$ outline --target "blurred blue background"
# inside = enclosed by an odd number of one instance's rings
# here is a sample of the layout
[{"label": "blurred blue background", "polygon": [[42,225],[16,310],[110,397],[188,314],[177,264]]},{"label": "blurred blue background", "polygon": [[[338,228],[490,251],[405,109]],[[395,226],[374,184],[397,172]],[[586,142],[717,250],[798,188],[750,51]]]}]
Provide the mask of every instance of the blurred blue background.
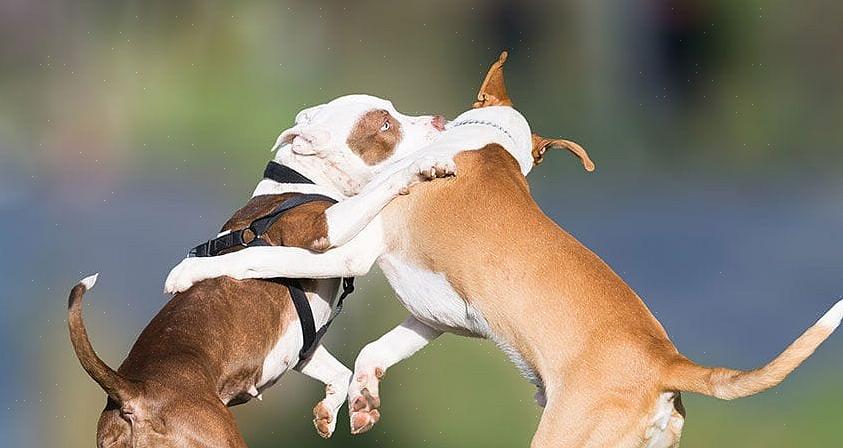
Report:
[{"label": "blurred blue background", "polygon": [[[796,3],[753,1],[567,1],[241,2],[234,5],[221,2],[5,0],[0,4],[0,354],[0,430],[4,446],[91,446],[105,394],[83,373],[69,345],[65,320],[67,291],[81,276],[102,272],[97,289],[89,295],[86,318],[94,345],[110,365],[117,366],[144,325],[168,299],[161,292],[165,275],[193,244],[212,235],[248,197],[270,155],[269,147],[299,109],[348,93],[368,93],[392,99],[401,112],[457,114],[469,106],[487,68],[503,48],[511,49],[507,72],[510,93],[537,132],[572,139],[589,149],[598,171],[587,175],[568,154],[554,153],[530,176],[534,194],[547,213],[610,263],[645,299],[681,350],[699,362],[751,369],[773,357],[843,293],[843,178],[842,2],[810,0]],[[527,446],[541,413],[532,400],[533,390],[491,343],[445,336],[405,363],[391,369],[383,385],[383,420],[369,435],[350,437],[344,410],[334,440],[322,441],[311,428],[310,410],[322,393],[318,383],[291,372],[260,401],[234,409],[250,446]],[[684,447],[734,446],[751,447],[834,446],[841,445],[843,341],[837,334],[779,388],[752,398],[730,403],[689,395]],[[370,274],[329,336],[326,345],[350,366],[358,349],[398,323],[405,315],[378,272]]]}]

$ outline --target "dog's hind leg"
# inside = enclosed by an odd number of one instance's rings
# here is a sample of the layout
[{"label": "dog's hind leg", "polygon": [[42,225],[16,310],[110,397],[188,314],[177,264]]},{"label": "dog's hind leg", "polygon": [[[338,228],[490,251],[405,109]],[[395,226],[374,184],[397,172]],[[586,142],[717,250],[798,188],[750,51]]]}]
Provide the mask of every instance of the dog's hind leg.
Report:
[{"label": "dog's hind leg", "polygon": [[324,383],[326,393],[325,398],[316,405],[313,410],[315,427],[320,436],[327,438],[333,434],[336,426],[338,411],[344,402],[348,392],[348,386],[352,375],[351,371],[340,362],[321,345],[319,345],[310,360],[298,370],[302,373]]},{"label": "dog's hind leg", "polygon": [[598,389],[568,390],[563,393],[556,389],[549,387],[546,406],[531,444],[531,448],[639,448],[650,447],[645,437],[643,423],[647,416],[643,415],[637,401],[628,399],[619,393],[604,393]]}]

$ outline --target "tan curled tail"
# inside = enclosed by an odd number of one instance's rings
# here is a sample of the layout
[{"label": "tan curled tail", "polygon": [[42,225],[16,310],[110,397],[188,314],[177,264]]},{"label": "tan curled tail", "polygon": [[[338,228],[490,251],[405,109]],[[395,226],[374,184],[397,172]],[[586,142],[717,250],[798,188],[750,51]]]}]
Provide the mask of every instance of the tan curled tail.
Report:
[{"label": "tan curled tail", "polygon": [[778,385],[806,359],[813,354],[817,347],[829,337],[840,324],[843,317],[843,300],[841,300],[779,355],[767,364],[754,370],[744,371],[718,367],[712,368],[701,366],[683,357],[678,358],[669,369],[664,382],[664,389],[693,392],[728,400],[754,395]]},{"label": "tan curled tail", "polygon": [[76,354],[83,368],[105,391],[109,396],[118,403],[124,403],[135,395],[135,386],[108,366],[95,352],[90,342],[82,317],[82,302],[85,292],[94,286],[98,275],[93,275],[82,280],[71,289],[68,304],[68,323],[71,341]]}]

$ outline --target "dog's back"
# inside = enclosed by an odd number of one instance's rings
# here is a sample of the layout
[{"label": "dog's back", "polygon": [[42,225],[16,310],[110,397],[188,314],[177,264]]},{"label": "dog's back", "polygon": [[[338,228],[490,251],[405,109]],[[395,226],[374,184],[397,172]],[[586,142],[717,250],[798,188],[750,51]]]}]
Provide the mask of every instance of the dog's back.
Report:
[{"label": "dog's back", "polygon": [[[285,285],[265,280],[235,280],[227,276],[203,281],[184,292],[177,294],[163,307],[142,332],[124,363],[120,367],[119,372],[133,377],[160,376],[166,372],[169,364],[184,365],[186,355],[196,362],[196,356],[211,364],[219,364],[217,373],[222,380],[218,387],[221,400],[228,404],[239,404],[253,397],[245,392],[257,384],[260,388],[264,360],[295,318],[295,310],[291,303],[289,291]],[[304,247],[315,239],[314,235],[325,234],[324,210],[332,204],[325,201],[316,201],[295,208],[283,215],[267,232],[265,240],[273,245]],[[223,231],[243,229],[253,220],[268,213],[279,204],[297,194],[296,193],[256,196],[234,214],[223,227]],[[317,281],[302,280],[304,291],[315,291]],[[298,359],[287,359],[285,363],[294,365]]]}]

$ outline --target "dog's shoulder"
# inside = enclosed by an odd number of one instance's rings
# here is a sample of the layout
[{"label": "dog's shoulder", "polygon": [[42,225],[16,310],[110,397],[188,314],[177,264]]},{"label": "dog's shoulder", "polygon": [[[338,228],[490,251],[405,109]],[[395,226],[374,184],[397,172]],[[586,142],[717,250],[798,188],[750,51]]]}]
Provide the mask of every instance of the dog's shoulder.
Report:
[{"label": "dog's shoulder", "polygon": [[[333,204],[326,200],[317,200],[300,205],[285,212],[279,218],[268,230],[264,239],[272,245],[308,248],[312,248],[317,241],[326,237],[328,232],[325,210]],[[247,228],[255,220],[270,213],[283,202],[301,193],[282,193],[284,194],[260,195],[252,198],[228,220],[222,228],[222,231],[237,230]]]}]

